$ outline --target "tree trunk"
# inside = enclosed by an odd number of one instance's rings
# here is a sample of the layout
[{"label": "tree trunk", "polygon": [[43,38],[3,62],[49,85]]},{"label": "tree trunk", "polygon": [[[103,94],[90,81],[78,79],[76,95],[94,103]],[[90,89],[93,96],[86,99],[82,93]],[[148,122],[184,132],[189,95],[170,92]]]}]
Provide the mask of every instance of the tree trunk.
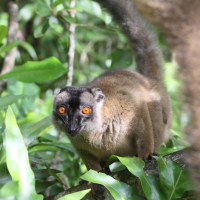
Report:
[{"label": "tree trunk", "polygon": [[150,21],[154,23],[162,28],[166,34],[168,42],[171,46],[172,53],[177,62],[180,67],[180,76],[185,84],[185,98],[186,104],[190,114],[191,120],[191,126],[188,130],[188,134],[192,147],[190,152],[186,155],[186,160],[191,167],[191,171],[196,184],[196,189],[200,197],[200,127],[200,49],[200,2],[199,0],[147,0],[133,0],[134,4],[141,13],[143,15]]}]

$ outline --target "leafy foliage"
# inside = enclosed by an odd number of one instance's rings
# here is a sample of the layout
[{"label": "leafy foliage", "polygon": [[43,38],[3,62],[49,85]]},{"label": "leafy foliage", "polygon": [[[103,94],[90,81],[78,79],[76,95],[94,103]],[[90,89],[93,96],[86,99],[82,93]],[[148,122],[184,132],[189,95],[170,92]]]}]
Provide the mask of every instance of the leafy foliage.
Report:
[{"label": "leafy foliage", "polygon": [[119,200],[121,200],[121,196],[122,197],[126,200],[136,199],[140,200],[144,200],[145,198],[139,195],[128,185],[124,183],[120,182],[109,176],[103,173],[98,173],[95,171],[91,170],[82,176],[81,177],[81,178],[90,182],[104,185],[110,192],[114,198],[114,199]]}]

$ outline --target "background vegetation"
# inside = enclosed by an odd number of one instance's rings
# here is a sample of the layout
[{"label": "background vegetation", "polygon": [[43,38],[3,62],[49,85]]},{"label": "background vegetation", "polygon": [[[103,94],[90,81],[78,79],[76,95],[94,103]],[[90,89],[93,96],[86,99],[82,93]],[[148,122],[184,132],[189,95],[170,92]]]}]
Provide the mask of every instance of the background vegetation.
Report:
[{"label": "background vegetation", "polygon": [[[6,75],[2,75],[0,79],[7,78],[7,84],[1,95],[0,105],[0,194],[2,199],[13,199],[18,195],[22,195],[24,199],[43,199],[38,193],[42,194],[46,197],[56,194],[75,185],[80,181],[79,177],[86,172],[86,168],[66,136],[56,131],[51,124],[50,115],[52,111],[53,91],[56,87],[66,87],[67,79],[69,40],[69,28],[70,24],[76,24],[75,37],[75,51],[73,81],[73,86],[84,86],[103,72],[107,70],[119,68],[125,68],[135,70],[136,66],[133,54],[129,48],[128,42],[110,16],[106,13],[95,3],[89,0],[77,1],[74,10],[76,10],[76,18],[71,17],[69,13],[70,9],[70,1],[56,0],[21,0],[17,2],[19,9],[19,31],[17,32],[18,40],[14,42],[11,46],[7,46],[7,40],[6,36],[8,24],[8,6],[7,1],[1,1],[0,5],[0,70],[2,66],[7,52],[17,45],[15,67],[13,71]],[[171,133],[171,138],[167,145],[162,145],[158,152],[163,155],[179,150],[187,146],[184,135],[184,130],[188,122],[188,115],[183,111],[184,105],[180,102],[184,98],[181,92],[181,82],[177,79],[176,74],[178,68],[173,62],[169,47],[165,41],[165,37],[160,29],[153,27],[154,31],[158,36],[160,46],[164,56],[165,82],[169,93],[171,97],[174,114],[174,118]],[[27,168],[27,174],[34,174],[30,180],[30,185],[34,186],[36,180],[36,193],[34,188],[28,188],[33,196],[26,198],[24,193],[28,179],[23,182],[22,177],[23,171]],[[12,165],[13,155],[17,152],[27,152],[23,154],[19,153]],[[11,186],[17,188],[11,192],[9,189]],[[31,168],[27,165],[29,159],[31,163]],[[13,171],[13,164],[18,168]],[[24,147],[19,149],[20,143]],[[7,109],[8,104],[12,106]],[[16,183],[20,181],[21,186]],[[24,187],[21,191],[19,187]],[[181,196],[185,190],[182,190]],[[181,197],[180,195],[175,198]]]}]

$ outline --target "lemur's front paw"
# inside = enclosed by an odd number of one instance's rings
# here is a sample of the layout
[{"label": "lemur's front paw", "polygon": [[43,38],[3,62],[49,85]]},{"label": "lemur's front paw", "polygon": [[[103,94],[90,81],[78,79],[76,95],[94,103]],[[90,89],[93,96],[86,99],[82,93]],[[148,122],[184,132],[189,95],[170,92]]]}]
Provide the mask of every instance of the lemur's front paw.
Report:
[{"label": "lemur's front paw", "polygon": [[105,190],[104,186],[98,184],[92,183],[91,182],[91,186],[92,194],[96,200],[104,200],[105,198],[105,193],[104,195]]},{"label": "lemur's front paw", "polygon": [[145,163],[149,160],[152,160],[153,158],[153,156],[160,156],[158,153],[154,152],[153,153],[149,153],[148,159],[146,156],[143,156],[143,160]]}]

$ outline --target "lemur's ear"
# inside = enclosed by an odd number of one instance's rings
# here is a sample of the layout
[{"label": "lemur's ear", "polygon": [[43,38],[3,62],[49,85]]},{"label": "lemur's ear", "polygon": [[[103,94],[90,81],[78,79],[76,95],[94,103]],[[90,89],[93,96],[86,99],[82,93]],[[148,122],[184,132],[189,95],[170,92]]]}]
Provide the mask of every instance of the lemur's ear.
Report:
[{"label": "lemur's ear", "polygon": [[103,100],[104,98],[104,94],[103,94],[101,89],[99,88],[92,88],[92,92],[94,97],[97,102],[99,102]]},{"label": "lemur's ear", "polygon": [[56,88],[54,91],[54,96],[55,96],[60,93],[61,89],[62,88]]}]

